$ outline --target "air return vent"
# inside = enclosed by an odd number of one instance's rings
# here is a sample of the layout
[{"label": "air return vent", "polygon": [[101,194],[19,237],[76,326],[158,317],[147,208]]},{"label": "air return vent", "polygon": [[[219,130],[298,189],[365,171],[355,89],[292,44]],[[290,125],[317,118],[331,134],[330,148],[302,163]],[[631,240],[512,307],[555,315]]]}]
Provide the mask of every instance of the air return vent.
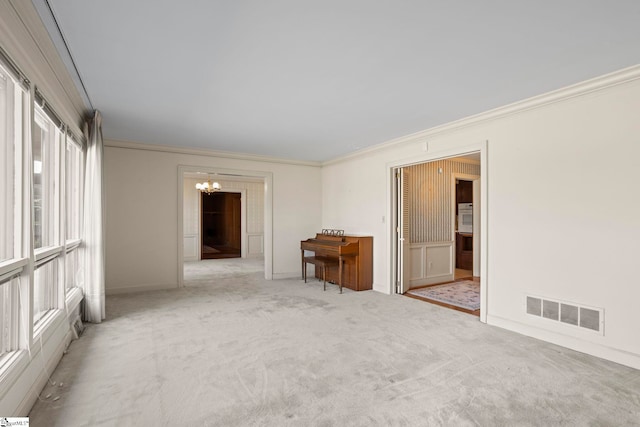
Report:
[{"label": "air return vent", "polygon": [[540,317],[580,328],[591,330],[604,335],[604,316],[603,318],[604,310],[601,308],[585,307],[577,304],[540,297],[528,295],[526,297],[526,312],[530,315]]}]

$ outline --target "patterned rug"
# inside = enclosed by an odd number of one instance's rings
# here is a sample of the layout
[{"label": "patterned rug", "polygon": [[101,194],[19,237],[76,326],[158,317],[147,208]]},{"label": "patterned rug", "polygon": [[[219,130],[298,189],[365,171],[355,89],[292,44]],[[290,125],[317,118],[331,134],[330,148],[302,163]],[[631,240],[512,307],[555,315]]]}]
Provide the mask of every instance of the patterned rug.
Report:
[{"label": "patterned rug", "polygon": [[462,281],[446,284],[411,290],[406,293],[408,294],[441,302],[470,310],[478,310],[480,307],[480,283],[469,280]]}]

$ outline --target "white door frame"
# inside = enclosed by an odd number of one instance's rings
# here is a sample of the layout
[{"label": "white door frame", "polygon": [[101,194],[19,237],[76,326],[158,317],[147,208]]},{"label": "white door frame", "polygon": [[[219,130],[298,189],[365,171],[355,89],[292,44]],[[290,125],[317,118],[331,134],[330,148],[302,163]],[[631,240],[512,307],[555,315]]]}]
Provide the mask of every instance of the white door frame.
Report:
[{"label": "white door frame", "polygon": [[185,173],[194,173],[199,172],[209,174],[216,174],[221,175],[221,179],[228,175],[228,179],[232,180],[234,176],[248,177],[262,179],[264,183],[265,194],[264,203],[264,267],[266,280],[272,280],[273,274],[273,174],[268,172],[228,169],[204,166],[178,165],[178,200],[177,209],[178,222],[177,226],[178,232],[177,262],[178,266],[178,287],[184,287],[184,195],[184,177]]},{"label": "white door frame", "polygon": [[480,282],[481,288],[480,297],[481,301],[480,314],[480,322],[487,323],[487,304],[490,285],[488,271],[488,244],[489,240],[488,219],[488,153],[488,141],[484,140],[473,143],[457,146],[448,145],[444,142],[440,144],[424,142],[422,154],[405,159],[386,163],[387,183],[387,216],[390,220],[387,224],[387,235],[386,250],[389,269],[389,294],[395,294],[396,284],[396,243],[397,236],[396,229],[397,219],[394,210],[396,203],[396,197],[394,169],[407,166],[455,157],[478,152],[480,153],[480,218],[481,235],[480,240]]}]

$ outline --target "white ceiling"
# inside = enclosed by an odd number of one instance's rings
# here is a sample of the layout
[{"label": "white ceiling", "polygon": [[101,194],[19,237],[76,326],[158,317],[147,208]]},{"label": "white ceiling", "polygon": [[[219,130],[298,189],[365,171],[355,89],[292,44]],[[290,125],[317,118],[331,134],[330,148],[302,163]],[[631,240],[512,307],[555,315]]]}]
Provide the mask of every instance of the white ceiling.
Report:
[{"label": "white ceiling", "polygon": [[[93,107],[103,112],[105,138],[110,139],[248,153],[303,160],[324,161],[366,147],[640,63],[640,0],[489,1],[277,0],[232,1],[190,0],[111,0],[107,1],[48,0],[72,55]],[[33,0],[41,12],[47,0]]]}]

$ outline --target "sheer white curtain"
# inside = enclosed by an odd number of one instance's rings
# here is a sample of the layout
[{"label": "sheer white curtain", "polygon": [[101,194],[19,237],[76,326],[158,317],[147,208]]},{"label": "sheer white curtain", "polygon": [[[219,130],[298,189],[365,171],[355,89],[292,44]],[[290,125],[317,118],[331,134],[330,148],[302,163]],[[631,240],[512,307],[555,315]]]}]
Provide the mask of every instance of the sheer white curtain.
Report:
[{"label": "sheer white curtain", "polygon": [[96,110],[93,118],[89,124],[89,132],[87,146],[85,177],[84,206],[84,262],[85,270],[83,287],[84,297],[84,320],[95,323],[100,323],[105,317],[105,287],[104,282],[105,274],[104,205],[103,176],[103,142],[101,125],[102,121],[100,113]]}]

